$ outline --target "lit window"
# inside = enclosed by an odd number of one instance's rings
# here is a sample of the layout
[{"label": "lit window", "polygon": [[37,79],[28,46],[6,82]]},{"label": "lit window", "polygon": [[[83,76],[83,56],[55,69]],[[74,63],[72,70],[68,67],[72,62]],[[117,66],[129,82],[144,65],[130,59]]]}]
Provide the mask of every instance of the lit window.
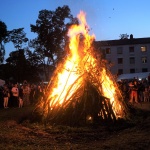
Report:
[{"label": "lit window", "polygon": [[117,47],[117,54],[122,54],[123,52],[123,47]]},{"label": "lit window", "polygon": [[147,51],[147,47],[145,46],[141,46],[141,52],[146,52]]},{"label": "lit window", "polygon": [[106,48],[106,54],[110,54],[111,53],[111,49],[110,48]]},{"label": "lit window", "polygon": [[147,57],[142,57],[141,60],[142,58],[142,63],[147,63]]},{"label": "lit window", "polygon": [[129,52],[132,53],[134,52],[134,47],[132,46],[130,47],[129,48]]},{"label": "lit window", "polygon": [[118,58],[118,64],[123,64],[123,58]]},{"label": "lit window", "polygon": [[135,58],[134,57],[130,57],[130,64],[135,64]]}]

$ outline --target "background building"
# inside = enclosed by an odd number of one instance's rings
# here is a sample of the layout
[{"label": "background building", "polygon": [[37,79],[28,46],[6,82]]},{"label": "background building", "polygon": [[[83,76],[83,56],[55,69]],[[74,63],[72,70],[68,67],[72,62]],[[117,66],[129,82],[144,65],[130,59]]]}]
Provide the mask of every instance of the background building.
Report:
[{"label": "background building", "polygon": [[106,41],[97,41],[96,44],[98,46],[98,50],[101,50],[103,53],[106,60],[108,60],[108,63],[111,65],[110,70],[113,73],[111,74],[117,75],[129,73],[135,73],[146,72],[150,72],[150,38],[133,38],[133,35],[131,34],[129,39],[110,40]]}]

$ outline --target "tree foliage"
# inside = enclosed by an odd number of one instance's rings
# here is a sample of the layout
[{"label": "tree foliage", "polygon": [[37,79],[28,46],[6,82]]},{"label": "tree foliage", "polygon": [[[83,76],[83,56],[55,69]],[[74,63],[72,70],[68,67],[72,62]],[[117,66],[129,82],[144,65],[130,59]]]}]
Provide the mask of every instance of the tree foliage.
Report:
[{"label": "tree foliage", "polygon": [[[7,31],[7,29],[6,25],[2,22],[0,22],[0,39],[1,49],[5,49],[1,42],[12,42],[16,50],[11,52],[6,60],[6,64],[0,66],[0,71],[4,72],[3,73],[2,75],[4,79],[7,79],[11,77],[15,79],[16,81],[21,82],[25,79],[29,81],[34,82],[33,80],[39,80],[39,72],[41,72],[45,73],[45,78],[46,76],[48,80],[50,76],[50,73],[54,70],[56,61],[59,60],[65,56],[64,46],[65,48],[68,42],[67,31],[69,27],[73,24],[77,24],[78,22],[77,18],[73,18],[73,17],[68,6],[62,6],[64,7],[59,7],[54,11],[47,10],[43,10],[39,11],[38,19],[36,21],[36,25],[31,24],[30,26],[31,28],[31,32],[37,33],[37,37],[34,39],[29,41],[28,45],[28,47],[23,47],[23,46],[27,41],[28,43],[28,38],[26,38],[26,33],[24,32],[24,28],[12,29],[14,30]],[[0,53],[0,61],[1,63],[4,59],[4,55],[5,50],[3,53]],[[31,52],[30,48],[34,49]]]},{"label": "tree foliage", "polygon": [[57,58],[60,57],[63,52],[64,47],[67,41],[66,40],[66,35],[68,27],[69,26],[72,24],[77,23],[77,19],[73,17],[70,13],[70,10],[68,6],[64,6],[62,7],[58,7],[55,11],[43,10],[40,11],[39,14],[38,18],[36,22],[36,25],[32,25],[31,23],[31,31],[37,33],[38,36],[37,37],[33,42],[32,40],[32,45],[36,46],[36,50],[38,54],[39,52],[44,58],[46,57],[48,58],[48,62],[50,62],[54,63]]},{"label": "tree foliage", "polygon": [[33,49],[34,47],[34,55],[35,53],[38,57],[40,61],[43,66],[43,72],[45,72],[45,76],[49,81],[49,77],[51,72],[54,68],[57,61],[64,57],[65,53],[64,48],[67,44],[66,44],[68,40],[67,37],[67,35],[68,27],[73,24],[77,24],[78,22],[77,18],[73,18],[73,17],[68,6],[62,6],[64,7],[59,7],[54,11],[47,10],[43,10],[39,11],[38,19],[36,21],[36,25],[31,24],[31,32],[37,33],[37,38],[36,38],[29,42],[29,44]]},{"label": "tree foliage", "polygon": [[[17,50],[10,53],[8,58],[6,60],[6,65],[8,69],[9,67],[9,74],[10,74],[9,78],[12,77],[15,81],[19,82],[23,82],[25,80],[32,82],[37,82],[35,81],[39,80],[38,72],[39,70],[37,64],[36,66],[37,62],[36,64],[32,59],[32,54],[29,59],[28,55],[29,51],[29,49],[27,53],[26,50],[22,49],[19,50]],[[31,51],[30,53],[32,53]],[[6,72],[8,72],[7,70]]]},{"label": "tree foliage", "polygon": [[10,31],[8,31],[8,35],[6,39],[7,42],[11,42],[10,41],[14,44],[14,46],[16,49],[17,50],[21,49],[23,44],[27,42],[28,40],[28,38],[26,38],[26,33],[24,32],[24,28],[17,28],[19,29],[14,29]]},{"label": "tree foliage", "polygon": [[128,33],[124,34],[120,34],[120,39],[128,39],[129,35],[126,34]]},{"label": "tree foliage", "polygon": [[1,64],[4,60],[5,50],[3,42],[4,42],[5,38],[7,35],[7,27],[5,23],[1,21],[0,22],[0,62]]}]

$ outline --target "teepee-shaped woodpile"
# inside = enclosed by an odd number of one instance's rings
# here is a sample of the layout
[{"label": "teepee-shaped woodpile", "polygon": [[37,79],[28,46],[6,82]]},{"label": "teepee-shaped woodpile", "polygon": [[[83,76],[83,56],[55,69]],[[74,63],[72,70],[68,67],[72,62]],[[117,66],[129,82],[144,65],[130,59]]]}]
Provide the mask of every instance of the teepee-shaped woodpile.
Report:
[{"label": "teepee-shaped woodpile", "polygon": [[106,68],[105,60],[104,62],[100,57],[100,54],[95,51],[92,45],[95,36],[90,36],[88,33],[88,26],[85,19],[85,13],[81,11],[78,17],[81,23],[79,25],[75,25],[70,28],[68,35],[70,38],[70,46],[69,44],[70,51],[66,59],[58,65],[56,70],[53,75],[47,87],[46,93],[44,99],[42,99],[38,105],[40,109],[45,120],[48,122],[60,124],[75,125],[83,124],[89,121],[93,122],[110,121],[114,121],[120,118],[126,118],[128,113],[126,105],[114,79],[110,72]]}]

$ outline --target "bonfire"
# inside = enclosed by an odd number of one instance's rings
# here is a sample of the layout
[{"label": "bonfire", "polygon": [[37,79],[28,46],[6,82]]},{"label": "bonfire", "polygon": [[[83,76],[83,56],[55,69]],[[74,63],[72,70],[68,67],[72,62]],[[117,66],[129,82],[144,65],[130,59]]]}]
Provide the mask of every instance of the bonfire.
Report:
[{"label": "bonfire", "polygon": [[76,125],[83,124],[89,122],[96,123],[106,121],[115,121],[119,118],[127,118],[128,110],[125,103],[120,91],[114,78],[107,68],[106,61],[102,60],[100,52],[96,51],[93,45],[95,39],[95,35],[89,35],[89,27],[86,21],[86,15],[82,10],[77,16],[79,20],[80,24],[78,25],[74,25],[69,29],[68,34],[70,40],[69,45],[69,51],[67,56],[63,62],[59,63],[47,87],[46,93],[43,99],[42,98],[38,105],[38,108],[41,112],[44,119],[48,122],[59,124]]}]

